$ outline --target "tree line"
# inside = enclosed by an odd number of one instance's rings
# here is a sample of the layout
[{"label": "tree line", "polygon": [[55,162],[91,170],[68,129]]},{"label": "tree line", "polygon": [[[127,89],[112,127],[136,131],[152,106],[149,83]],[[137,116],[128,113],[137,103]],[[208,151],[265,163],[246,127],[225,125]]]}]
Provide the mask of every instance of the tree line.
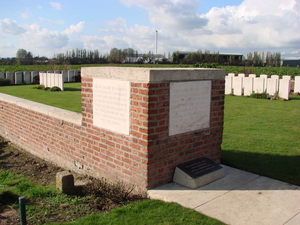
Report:
[{"label": "tree line", "polygon": [[177,51],[172,54],[168,53],[168,58],[164,55],[166,54],[158,56],[149,51],[149,54],[139,54],[138,51],[131,48],[122,49],[112,48],[108,54],[101,54],[98,49],[91,51],[93,50],[80,49],[76,49],[70,50],[63,53],[54,54],[50,59],[44,56],[34,56],[31,52],[24,49],[19,49],[16,54],[16,57],[10,58],[0,58],[0,64],[8,65],[17,64],[21,65],[44,64],[70,64],[74,65],[79,64],[94,64],[117,63],[156,63],[190,64],[215,63],[221,65],[244,66],[264,66],[279,67],[281,64],[281,54],[278,52],[274,53],[268,52],[250,52],[247,54],[247,58],[241,55],[220,54],[219,52],[211,52],[208,50],[204,51],[200,50],[190,53],[184,53]]},{"label": "tree line", "polygon": [[219,52],[215,52],[211,53],[208,49],[203,52],[202,53],[202,49],[192,53],[183,54],[178,51],[173,53],[173,62],[177,64],[184,64],[207,63],[217,63],[220,65],[243,66],[250,66],[257,67],[264,66],[279,67],[281,64],[281,53],[279,52],[274,53],[268,52],[250,52],[247,54],[247,58],[241,55],[231,54],[233,55],[227,54],[220,54]]}]

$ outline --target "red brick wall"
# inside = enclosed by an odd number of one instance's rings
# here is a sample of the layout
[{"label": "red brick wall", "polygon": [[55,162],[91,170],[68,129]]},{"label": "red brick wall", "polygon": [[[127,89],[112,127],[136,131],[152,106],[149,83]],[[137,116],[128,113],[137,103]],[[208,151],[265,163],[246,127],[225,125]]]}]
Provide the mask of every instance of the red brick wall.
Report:
[{"label": "red brick wall", "polygon": [[142,191],[171,181],[175,167],[179,164],[203,156],[207,157],[218,163],[220,162],[221,146],[223,126],[224,90],[224,81],[218,80],[212,80],[211,101],[211,111],[210,128],[200,131],[168,136],[169,116],[169,83],[131,83],[130,130],[130,136],[119,134],[93,126],[93,101],[92,78],[82,77],[82,126],[54,118],[4,101],[0,101],[0,134],[33,154],[53,162],[60,166],[97,177],[103,176],[114,180],[118,179],[134,184]]}]

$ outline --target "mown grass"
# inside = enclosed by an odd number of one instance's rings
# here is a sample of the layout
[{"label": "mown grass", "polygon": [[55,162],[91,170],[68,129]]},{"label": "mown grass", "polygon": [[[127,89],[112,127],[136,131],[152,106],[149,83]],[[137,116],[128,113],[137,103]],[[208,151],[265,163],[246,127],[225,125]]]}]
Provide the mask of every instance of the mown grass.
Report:
[{"label": "mown grass", "polygon": [[[31,224],[49,224],[62,218],[66,221],[74,221],[66,223],[54,223],[57,224],[79,224],[77,225],[91,224],[95,225],[100,224],[172,224],[224,224],[216,219],[208,217],[193,210],[185,208],[175,203],[167,203],[156,200],[148,200],[137,203],[132,203],[116,209],[112,211],[99,214],[93,214],[89,204],[85,203],[87,197],[83,196],[69,196],[58,192],[53,185],[45,186],[38,185],[30,181],[22,175],[14,174],[8,171],[0,170],[0,208],[9,205],[18,210],[18,196],[26,196],[26,212],[27,216],[26,220]],[[74,214],[81,214],[84,212],[89,215],[75,221],[74,220]],[[64,204],[68,206],[62,213],[60,206]]]},{"label": "mown grass", "polygon": [[191,209],[185,208],[176,203],[168,203],[157,200],[148,200],[135,204],[130,204],[120,208],[116,209],[109,213],[97,214],[93,214],[73,222],[69,223],[59,223],[55,225],[89,225],[112,224],[116,225],[149,224],[159,224],[180,225],[184,224],[211,225],[223,224],[223,223],[215,219],[210,218]]},{"label": "mown grass", "polygon": [[64,91],[54,92],[36,89],[34,89],[37,85],[22,85],[0,86],[0,93],[4,93],[25,99],[41,103],[60,108],[76,112],[81,114],[81,83],[64,83]]},{"label": "mown grass", "polygon": [[272,100],[256,99],[245,97],[226,96],[225,101],[225,116],[224,131],[222,149],[222,163],[234,167],[297,185],[300,185],[300,129],[300,96],[291,95],[289,101]]}]

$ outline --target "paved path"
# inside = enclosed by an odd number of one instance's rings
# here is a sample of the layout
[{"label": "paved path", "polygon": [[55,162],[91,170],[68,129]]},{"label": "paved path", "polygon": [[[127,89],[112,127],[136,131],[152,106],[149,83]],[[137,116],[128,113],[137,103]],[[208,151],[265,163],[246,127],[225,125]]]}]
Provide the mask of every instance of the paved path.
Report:
[{"label": "paved path", "polygon": [[171,202],[176,202],[185,207],[192,208],[199,212],[222,221],[227,224],[238,225],[300,225],[300,187],[258,175],[223,165],[226,176],[212,183],[197,189],[190,189],[174,183],[170,183],[148,191],[149,198],[158,199]]}]

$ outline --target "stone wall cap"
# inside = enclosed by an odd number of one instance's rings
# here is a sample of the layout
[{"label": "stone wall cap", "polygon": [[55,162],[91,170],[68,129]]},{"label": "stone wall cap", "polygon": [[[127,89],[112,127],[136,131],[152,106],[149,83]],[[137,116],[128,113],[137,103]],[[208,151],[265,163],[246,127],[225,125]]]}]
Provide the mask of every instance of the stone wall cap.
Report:
[{"label": "stone wall cap", "polygon": [[134,82],[146,82],[150,83],[161,82],[168,82],[202,80],[224,80],[226,74],[224,69],[208,68],[164,68],[132,67],[82,67],[81,70],[81,76],[84,78],[100,78],[109,79],[126,80]]},{"label": "stone wall cap", "polygon": [[24,99],[9,95],[1,93],[0,94],[0,101],[2,101],[17,105],[18,106],[34,111],[40,113],[53,117],[60,120],[68,122],[81,126],[82,122],[82,114],[70,111],[55,107],[39,103]]}]

